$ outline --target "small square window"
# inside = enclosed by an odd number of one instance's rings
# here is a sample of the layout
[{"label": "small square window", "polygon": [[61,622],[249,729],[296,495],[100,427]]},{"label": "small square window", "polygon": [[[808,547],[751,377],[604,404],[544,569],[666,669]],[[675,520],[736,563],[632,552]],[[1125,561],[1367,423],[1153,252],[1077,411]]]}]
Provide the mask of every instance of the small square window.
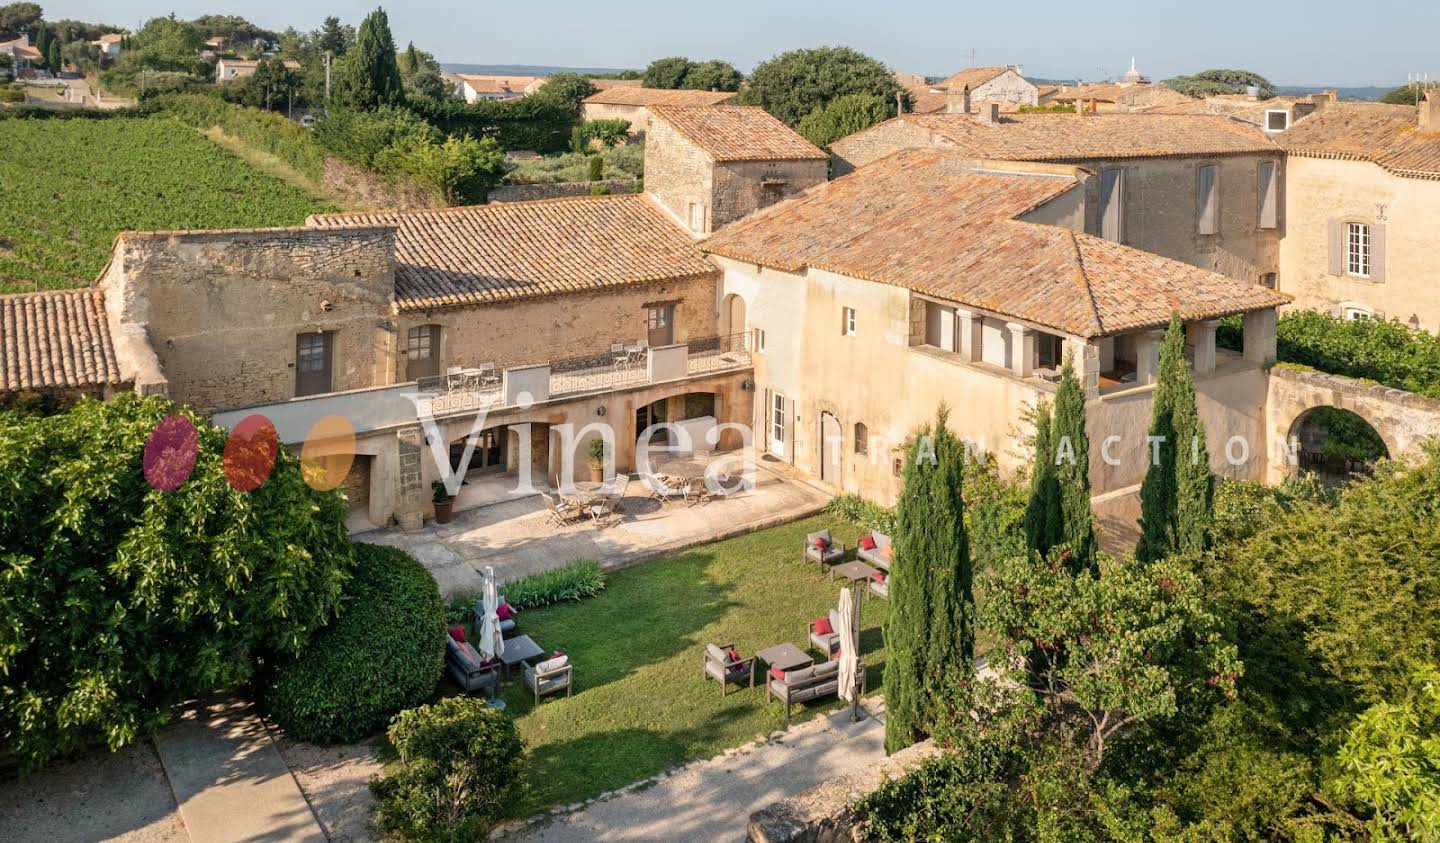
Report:
[{"label": "small square window", "polygon": [[1267,288],[1274,289],[1277,285],[1277,273],[1270,272],[1262,274],[1260,281],[1261,285]]},{"label": "small square window", "polygon": [[1288,129],[1290,125],[1290,112],[1287,110],[1267,110],[1265,114],[1266,126],[1266,132],[1282,132]]},{"label": "small square window", "polygon": [[845,307],[842,310],[842,333],[847,336],[853,336],[857,334],[856,325],[857,320],[855,308]]}]

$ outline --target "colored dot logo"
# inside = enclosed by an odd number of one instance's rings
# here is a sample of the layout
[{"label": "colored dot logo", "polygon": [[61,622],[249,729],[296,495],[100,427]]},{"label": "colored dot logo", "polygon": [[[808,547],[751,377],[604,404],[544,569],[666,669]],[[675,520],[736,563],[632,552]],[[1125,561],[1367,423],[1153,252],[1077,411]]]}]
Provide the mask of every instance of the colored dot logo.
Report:
[{"label": "colored dot logo", "polygon": [[279,444],[278,432],[272,422],[264,415],[249,415],[240,421],[231,432],[224,447],[222,466],[227,482],[237,491],[252,492],[267,480],[275,465]]},{"label": "colored dot logo", "polygon": [[321,418],[310,428],[301,447],[301,462],[302,474],[307,485],[318,491],[328,491],[338,487],[349,473],[355,457],[356,438],[354,427],[344,416],[332,414]]},{"label": "colored dot logo", "polygon": [[155,489],[166,492],[174,492],[189,479],[198,458],[198,432],[188,418],[176,413],[164,418],[152,432],[146,443],[142,457],[142,469],[147,482]]}]

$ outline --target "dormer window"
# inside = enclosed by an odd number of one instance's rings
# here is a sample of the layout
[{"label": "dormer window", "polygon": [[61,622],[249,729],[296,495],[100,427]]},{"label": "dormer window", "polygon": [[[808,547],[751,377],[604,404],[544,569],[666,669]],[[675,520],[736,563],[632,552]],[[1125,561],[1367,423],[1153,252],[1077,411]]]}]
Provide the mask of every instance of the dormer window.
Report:
[{"label": "dormer window", "polygon": [[1291,114],[1289,110],[1283,109],[1272,109],[1265,112],[1265,131],[1269,133],[1277,133],[1285,131],[1290,127]]}]

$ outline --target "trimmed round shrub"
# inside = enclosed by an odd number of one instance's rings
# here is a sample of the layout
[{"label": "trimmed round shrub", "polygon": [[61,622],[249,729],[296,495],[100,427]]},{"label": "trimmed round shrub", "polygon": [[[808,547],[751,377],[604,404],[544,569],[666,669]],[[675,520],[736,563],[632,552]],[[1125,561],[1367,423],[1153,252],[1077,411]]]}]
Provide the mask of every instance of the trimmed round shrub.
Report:
[{"label": "trimmed round shrub", "polygon": [[510,716],[487,706],[483,700],[465,697],[450,697],[431,705],[403,711],[387,732],[400,760],[387,774],[372,781],[371,788],[377,799],[376,822],[395,838],[418,841],[465,841],[482,839],[521,786],[524,745]]},{"label": "trimmed round shrub", "polygon": [[399,549],[359,543],[355,545],[356,571],[345,589],[340,617],[316,636],[300,656],[276,667],[265,694],[271,715],[291,738],[325,744],[356,741],[382,728],[396,712],[431,698],[442,673],[445,648],[442,604],[434,579],[419,562]]}]

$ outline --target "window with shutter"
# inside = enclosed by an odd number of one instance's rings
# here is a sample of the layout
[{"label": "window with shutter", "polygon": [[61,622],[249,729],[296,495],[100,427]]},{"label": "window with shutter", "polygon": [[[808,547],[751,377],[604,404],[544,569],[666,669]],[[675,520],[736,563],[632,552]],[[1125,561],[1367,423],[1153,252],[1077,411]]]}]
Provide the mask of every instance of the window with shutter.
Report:
[{"label": "window with shutter", "polygon": [[439,374],[439,351],[440,325],[423,325],[411,328],[407,333],[406,362],[406,372],[407,380],[413,381],[423,377],[432,377]]},{"label": "window with shutter", "polygon": [[1258,176],[1259,214],[1259,229],[1275,229],[1278,225],[1278,186],[1276,178],[1276,164],[1272,161],[1264,161],[1259,164]]},{"label": "window with shutter", "polygon": [[1105,239],[1121,243],[1123,237],[1124,191],[1124,171],[1119,169],[1102,170],[1100,190],[1100,212],[1101,236]]},{"label": "window with shutter", "polygon": [[1198,168],[1198,233],[1202,235],[1214,235],[1217,230],[1218,204],[1218,168],[1214,165],[1204,165]]}]

